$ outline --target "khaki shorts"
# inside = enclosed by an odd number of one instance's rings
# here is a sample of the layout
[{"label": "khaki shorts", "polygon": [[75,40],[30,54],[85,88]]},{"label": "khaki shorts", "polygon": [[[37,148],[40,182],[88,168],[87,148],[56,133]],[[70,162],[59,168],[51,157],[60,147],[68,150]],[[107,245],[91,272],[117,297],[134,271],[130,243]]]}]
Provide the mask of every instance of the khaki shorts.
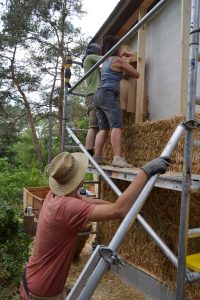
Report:
[{"label": "khaki shorts", "polygon": [[85,102],[87,108],[87,112],[89,119],[89,128],[98,128],[98,122],[95,109],[94,106],[93,100],[94,96],[94,94],[91,94],[87,96]]},{"label": "khaki shorts", "polygon": [[67,296],[67,294],[64,290],[63,293],[60,294],[56,296],[50,297],[40,297],[30,294],[29,295],[29,299],[34,300],[65,300]]}]

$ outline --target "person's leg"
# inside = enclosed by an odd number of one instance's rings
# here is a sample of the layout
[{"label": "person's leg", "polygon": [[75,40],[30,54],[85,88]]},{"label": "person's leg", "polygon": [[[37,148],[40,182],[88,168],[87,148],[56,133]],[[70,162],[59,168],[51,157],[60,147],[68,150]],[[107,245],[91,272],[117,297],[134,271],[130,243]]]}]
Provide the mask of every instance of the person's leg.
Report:
[{"label": "person's leg", "polygon": [[94,153],[93,154],[93,149],[95,144],[95,140],[98,130],[97,128],[89,128],[87,133],[85,147],[92,157]]},{"label": "person's leg", "polygon": [[101,164],[105,164],[105,163],[102,156],[103,152],[103,148],[104,146],[110,130],[108,121],[106,116],[103,110],[102,104],[104,97],[104,90],[99,89],[94,99],[96,116],[97,116],[99,131],[96,137],[95,142],[95,151],[94,158],[97,163]]},{"label": "person's leg", "polygon": [[111,142],[113,150],[113,158],[112,165],[118,167],[124,167],[128,168],[133,166],[129,164],[128,164],[124,158],[122,156],[122,140],[123,122],[122,113],[119,101],[119,99],[118,95],[113,92],[113,98],[114,99],[110,98],[111,109],[109,106],[106,111],[106,115],[108,119],[110,128],[111,128]]},{"label": "person's leg", "polygon": [[113,91],[108,91],[106,97],[109,101],[105,104],[104,111],[105,113],[109,123],[109,127],[111,128],[111,141],[113,152],[113,161],[117,156],[117,160],[123,157],[121,157],[122,151],[122,144],[121,146],[122,140],[123,120],[122,116],[122,112],[119,101],[119,95]]},{"label": "person's leg", "polygon": [[90,154],[92,157],[94,153],[94,151],[93,150],[95,142],[96,135],[98,131],[98,122],[94,106],[94,95],[89,95],[86,100],[87,110],[88,115],[89,119],[89,128],[87,134],[85,143],[85,147]]},{"label": "person's leg", "polygon": [[103,129],[99,131],[96,137],[95,144],[95,156],[102,156],[103,148],[109,133],[109,130],[107,129]]},{"label": "person's leg", "polygon": [[121,156],[121,149],[122,133],[122,129],[120,128],[113,128],[111,131],[111,142],[113,150],[113,156]]}]

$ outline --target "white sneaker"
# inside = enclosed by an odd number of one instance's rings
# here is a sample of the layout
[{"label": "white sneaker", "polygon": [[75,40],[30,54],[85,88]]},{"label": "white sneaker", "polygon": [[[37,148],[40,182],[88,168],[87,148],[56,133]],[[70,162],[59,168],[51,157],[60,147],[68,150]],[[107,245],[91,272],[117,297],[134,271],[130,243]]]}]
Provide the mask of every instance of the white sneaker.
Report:
[{"label": "white sneaker", "polygon": [[127,163],[125,159],[123,157],[119,156],[115,156],[113,157],[112,166],[113,166],[121,168],[131,168],[134,166],[132,165]]}]

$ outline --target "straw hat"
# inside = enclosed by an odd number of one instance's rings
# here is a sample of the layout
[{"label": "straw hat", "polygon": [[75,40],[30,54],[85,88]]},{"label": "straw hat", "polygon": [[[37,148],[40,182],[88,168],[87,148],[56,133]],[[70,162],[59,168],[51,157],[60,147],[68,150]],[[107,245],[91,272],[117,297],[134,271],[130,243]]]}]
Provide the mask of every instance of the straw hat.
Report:
[{"label": "straw hat", "polygon": [[49,185],[51,190],[54,194],[59,196],[68,194],[72,192],[81,182],[84,178],[88,165],[88,159],[86,155],[82,153],[75,153],[71,154],[67,152],[62,152],[53,159],[50,165],[49,172]]}]

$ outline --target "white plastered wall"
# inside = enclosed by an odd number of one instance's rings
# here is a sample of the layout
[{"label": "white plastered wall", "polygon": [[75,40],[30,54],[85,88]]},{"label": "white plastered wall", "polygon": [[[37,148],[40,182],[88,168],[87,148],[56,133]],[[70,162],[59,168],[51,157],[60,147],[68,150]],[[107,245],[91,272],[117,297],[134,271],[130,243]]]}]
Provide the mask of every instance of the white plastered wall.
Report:
[{"label": "white plastered wall", "polygon": [[[152,20],[147,23],[146,32],[145,59],[145,66],[146,72],[145,76],[147,83],[147,94],[149,97],[149,116],[151,120],[157,120],[170,118],[180,114],[181,81],[181,49],[182,45],[181,40],[181,0],[173,0],[158,13]],[[130,39],[128,44],[135,50],[137,50],[137,35],[136,35]],[[198,67],[197,90],[197,95],[200,96],[200,64]],[[200,111],[199,106],[195,110]]]},{"label": "white plastered wall", "polygon": [[164,119],[172,117],[179,114],[180,104],[180,82],[181,78],[180,74],[181,66],[181,1],[177,0],[168,2],[170,3],[160,11],[158,15],[151,20],[147,25],[146,40],[146,51],[145,55],[146,65],[146,76],[148,84],[149,106],[150,119],[154,120],[157,119]]}]

